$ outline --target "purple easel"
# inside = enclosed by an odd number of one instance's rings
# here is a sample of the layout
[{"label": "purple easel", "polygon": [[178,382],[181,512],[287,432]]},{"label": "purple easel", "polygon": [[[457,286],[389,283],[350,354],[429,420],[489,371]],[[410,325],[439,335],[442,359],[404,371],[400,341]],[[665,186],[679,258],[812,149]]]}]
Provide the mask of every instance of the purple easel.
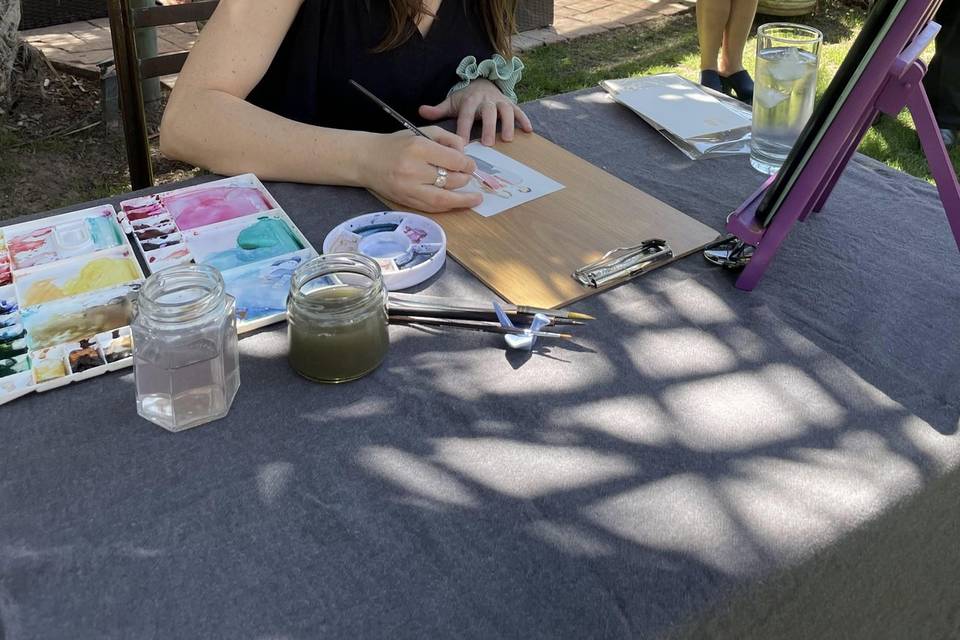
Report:
[{"label": "purple easel", "polygon": [[880,112],[895,117],[905,106],[910,110],[923,151],[926,156],[956,242],[960,250],[960,185],[941,137],[932,109],[921,82],[926,72],[926,65],[918,58],[939,32],[940,26],[931,20],[940,2],[936,0],[909,0],[875,54],[793,185],[770,225],[764,228],[757,218],[757,209],[773,177],[728,218],[726,229],[744,244],[755,247],[751,258],[736,282],[737,288],[749,291],[756,286],[782,242],[797,220],[805,220],[810,213],[821,210],[860,142]]}]

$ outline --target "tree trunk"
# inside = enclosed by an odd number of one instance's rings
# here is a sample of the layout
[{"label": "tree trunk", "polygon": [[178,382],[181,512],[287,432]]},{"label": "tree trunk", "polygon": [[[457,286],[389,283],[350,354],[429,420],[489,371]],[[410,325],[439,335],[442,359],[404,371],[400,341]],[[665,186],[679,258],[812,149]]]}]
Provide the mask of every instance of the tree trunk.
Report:
[{"label": "tree trunk", "polygon": [[11,92],[13,70],[19,51],[20,42],[18,32],[21,16],[21,0],[0,0],[0,102],[8,98]]},{"label": "tree trunk", "polygon": [[21,16],[21,0],[0,0],[0,106],[10,104],[15,102],[21,86],[36,81],[48,74],[55,75],[55,71],[49,64],[41,51],[19,39],[19,27]]}]

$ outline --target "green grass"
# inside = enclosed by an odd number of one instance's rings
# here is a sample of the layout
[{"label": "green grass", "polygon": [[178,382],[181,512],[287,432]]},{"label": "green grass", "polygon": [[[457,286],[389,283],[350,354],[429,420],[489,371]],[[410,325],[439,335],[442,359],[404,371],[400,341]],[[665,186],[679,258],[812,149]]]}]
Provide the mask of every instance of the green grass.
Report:
[{"label": "green grass", "polygon": [[30,141],[14,131],[6,131],[0,128],[0,221],[28,213],[62,207],[80,202],[109,197],[129,191],[130,187],[126,172],[122,144],[105,143],[99,131],[87,137],[53,138]]},{"label": "green grass", "polygon": [[[526,68],[519,92],[520,100],[530,100],[593,86],[606,79],[673,72],[695,80],[699,77],[699,52],[694,15],[686,14],[612,32],[539,48],[524,54]],[[896,119],[884,118],[869,131],[860,147],[861,152],[899,170],[929,181],[931,177],[909,114],[903,111]],[[818,13],[795,20],[819,29],[824,33],[818,89],[821,95],[839,67],[863,23],[865,10],[828,1],[822,2]],[[752,74],[755,43],[751,38],[746,47],[745,64]],[[960,174],[960,148],[954,148],[950,156]],[[757,24],[768,21],[764,16],[758,16]],[[933,54],[926,51],[926,58]]]}]

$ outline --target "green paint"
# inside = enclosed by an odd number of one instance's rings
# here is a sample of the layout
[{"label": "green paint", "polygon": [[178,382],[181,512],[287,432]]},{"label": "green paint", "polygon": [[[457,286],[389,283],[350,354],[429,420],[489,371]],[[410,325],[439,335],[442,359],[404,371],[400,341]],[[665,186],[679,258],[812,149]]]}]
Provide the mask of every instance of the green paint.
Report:
[{"label": "green paint", "polygon": [[26,354],[28,351],[26,339],[22,338],[17,340],[6,341],[0,342],[0,360],[4,360],[9,359]]},{"label": "green paint", "polygon": [[0,378],[8,377],[12,375],[29,371],[30,367],[29,358],[26,356],[17,356],[19,357],[12,358],[0,359]]},{"label": "green paint", "polygon": [[291,303],[288,314],[289,358],[292,367],[303,376],[314,381],[328,383],[346,382],[360,378],[377,368],[385,358],[389,346],[388,321],[385,305],[375,302],[356,312],[348,310],[370,294],[367,290],[351,287],[336,287],[318,290],[303,297],[308,305],[322,305],[323,319],[314,311],[296,303]]},{"label": "green paint", "polygon": [[122,243],[119,227],[106,217],[87,218],[87,224],[94,243],[97,248],[107,248],[117,246]]},{"label": "green paint", "polygon": [[237,239],[238,246],[245,250],[251,250],[281,246],[284,252],[292,252],[305,248],[286,223],[281,220],[270,218],[261,218],[258,222],[240,232]]}]

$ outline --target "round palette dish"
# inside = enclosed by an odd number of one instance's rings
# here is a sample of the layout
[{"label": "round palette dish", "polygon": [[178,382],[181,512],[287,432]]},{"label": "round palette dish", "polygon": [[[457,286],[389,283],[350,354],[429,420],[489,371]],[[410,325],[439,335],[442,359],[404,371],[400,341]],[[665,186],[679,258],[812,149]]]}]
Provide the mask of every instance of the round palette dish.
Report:
[{"label": "round palette dish", "polygon": [[361,253],[377,261],[381,268],[387,289],[393,291],[409,288],[421,283],[433,276],[440,270],[446,259],[446,236],[439,224],[423,216],[407,212],[385,211],[352,218],[333,229],[323,241],[323,254],[347,252]]}]

